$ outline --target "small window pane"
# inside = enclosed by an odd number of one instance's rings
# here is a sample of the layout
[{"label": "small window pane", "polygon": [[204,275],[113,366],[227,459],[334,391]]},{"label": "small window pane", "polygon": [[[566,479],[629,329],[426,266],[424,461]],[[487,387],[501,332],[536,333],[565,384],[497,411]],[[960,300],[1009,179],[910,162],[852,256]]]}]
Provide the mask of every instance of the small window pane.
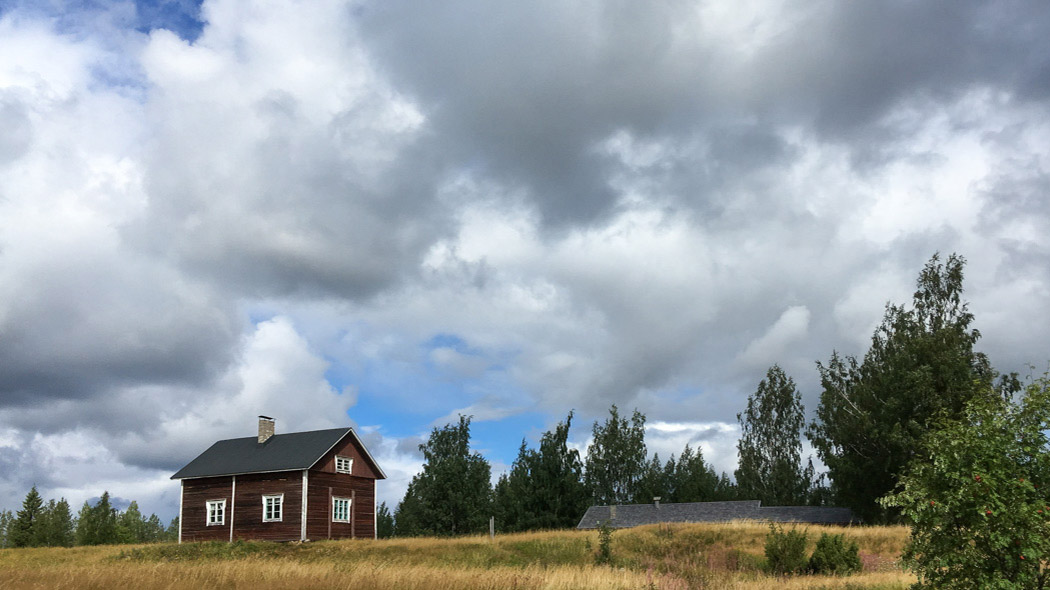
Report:
[{"label": "small window pane", "polygon": [[352,467],[352,458],[340,456],[336,456],[335,462],[336,464],[336,472],[341,473],[351,473]]},{"label": "small window pane", "polygon": [[206,502],[207,518],[207,526],[221,525],[224,524],[225,500],[214,500]]},{"label": "small window pane", "polygon": [[333,521],[340,522],[349,522],[350,508],[351,499],[334,497],[333,500],[333,509],[332,514]]},{"label": "small window pane", "polygon": [[283,496],[279,495],[263,496],[263,521],[282,521],[282,510]]}]

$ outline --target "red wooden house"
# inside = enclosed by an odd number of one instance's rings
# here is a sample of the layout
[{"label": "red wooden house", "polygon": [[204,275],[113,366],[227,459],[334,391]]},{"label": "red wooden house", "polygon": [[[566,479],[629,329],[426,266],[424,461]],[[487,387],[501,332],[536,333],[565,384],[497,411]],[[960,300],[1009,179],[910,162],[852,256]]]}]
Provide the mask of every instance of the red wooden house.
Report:
[{"label": "red wooden house", "polygon": [[293,541],[346,538],[374,538],[376,534],[376,480],[387,477],[351,427],[275,435],[273,419],[260,415],[258,436],[218,441],[171,477],[181,481],[179,541],[198,541],[246,539]]}]

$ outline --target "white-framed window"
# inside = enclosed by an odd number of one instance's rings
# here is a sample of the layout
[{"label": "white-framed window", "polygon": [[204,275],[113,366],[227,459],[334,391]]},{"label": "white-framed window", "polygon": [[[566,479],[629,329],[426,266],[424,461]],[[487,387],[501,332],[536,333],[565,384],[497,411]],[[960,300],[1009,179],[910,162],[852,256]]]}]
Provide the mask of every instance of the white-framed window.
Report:
[{"label": "white-framed window", "polygon": [[332,520],[335,522],[350,522],[350,513],[351,499],[343,497],[333,497],[332,502]]},{"label": "white-framed window", "polygon": [[263,517],[263,522],[275,522],[282,521],[283,494],[275,494],[271,495],[262,495]]},{"label": "white-framed window", "polygon": [[220,500],[210,500],[206,502],[207,526],[213,526],[224,525],[226,501],[224,498]]},{"label": "white-framed window", "polygon": [[348,474],[352,472],[353,459],[349,457],[340,456],[336,456],[335,460],[336,472],[339,473],[346,473]]}]

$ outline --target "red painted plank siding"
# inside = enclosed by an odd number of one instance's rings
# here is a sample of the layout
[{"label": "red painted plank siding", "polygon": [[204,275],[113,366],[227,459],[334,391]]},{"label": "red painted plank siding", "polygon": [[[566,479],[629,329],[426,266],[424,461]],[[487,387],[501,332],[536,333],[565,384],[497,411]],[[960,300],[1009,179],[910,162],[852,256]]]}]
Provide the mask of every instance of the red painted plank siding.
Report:
[{"label": "red painted plank siding", "polygon": [[[236,499],[231,501],[232,476],[183,480],[183,505],[182,540],[186,542],[219,540],[228,541],[230,537],[231,507],[232,513],[234,539],[251,539],[281,541],[292,541],[301,539],[302,493],[302,470],[265,474],[236,475]],[[284,493],[282,508],[282,520],[278,522],[263,522],[263,495]],[[223,499],[227,501],[224,526],[207,525],[206,501]]]},{"label": "red painted plank siding", "polygon": [[[183,506],[180,524],[182,528],[182,540],[185,542],[223,540],[229,540],[229,519],[231,483],[231,477],[224,477],[193,479],[183,480]],[[206,502],[210,500],[222,500],[226,499],[226,513],[225,524],[221,526],[216,525],[208,526],[207,519]]]},{"label": "red painted plank siding", "polygon": [[[295,541],[301,539],[302,497],[302,471],[292,471],[263,474],[249,474],[237,476],[234,532],[234,539],[250,539],[276,541]],[[278,522],[263,522],[263,495],[283,493],[282,520]]]},{"label": "red painted plank siding", "polygon": [[374,470],[362,451],[354,441],[352,435],[347,435],[343,440],[321,458],[318,462],[313,465],[312,470],[335,473],[335,459],[336,455],[351,457],[353,461],[351,475],[367,478],[379,478],[379,474]]},{"label": "red painted plank siding", "polygon": [[[309,475],[307,537],[311,540],[346,538],[374,538],[374,516],[375,504],[373,479],[310,470]],[[332,497],[352,498],[351,509],[351,523],[331,522]]]}]

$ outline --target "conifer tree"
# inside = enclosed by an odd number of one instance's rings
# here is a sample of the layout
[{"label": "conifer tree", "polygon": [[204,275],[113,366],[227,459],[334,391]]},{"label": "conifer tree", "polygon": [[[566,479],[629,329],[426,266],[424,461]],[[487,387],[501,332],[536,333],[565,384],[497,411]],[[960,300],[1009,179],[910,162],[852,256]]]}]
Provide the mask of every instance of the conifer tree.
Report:
[{"label": "conifer tree", "polygon": [[660,462],[659,455],[657,452],[651,460],[646,463],[638,482],[637,489],[634,500],[635,503],[646,503],[654,501],[654,498],[659,497],[665,502],[669,500],[668,489],[668,483],[665,476],[665,465]]},{"label": "conifer tree", "polygon": [[90,503],[86,500],[78,513],[74,535],[76,545],[95,545],[96,534],[95,532],[96,526],[94,522],[94,517]]},{"label": "conifer tree", "polygon": [[493,510],[500,532],[515,532],[529,530],[530,526],[530,516],[527,511],[526,505],[528,499],[531,475],[530,471],[533,460],[533,452],[527,448],[524,438],[520,445],[518,454],[508,473],[501,474],[493,490]]},{"label": "conifer tree", "polygon": [[109,492],[105,491],[97,503],[93,507],[86,501],[79,514],[76,530],[76,540],[78,545],[94,545],[119,543],[116,510],[111,506]]},{"label": "conifer tree", "polygon": [[143,536],[141,542],[150,543],[158,542],[164,539],[165,532],[165,528],[159,517],[155,514],[151,514],[145,522],[145,525],[143,529]]},{"label": "conifer tree", "polygon": [[376,513],[377,538],[391,538],[394,534],[394,518],[392,514],[384,501],[380,503]]},{"label": "conifer tree", "polygon": [[718,484],[718,478],[713,468],[703,458],[702,448],[698,447],[695,451],[687,444],[674,466],[673,478],[674,482],[673,487],[674,491],[673,502],[692,502],[711,501],[716,499],[716,488]]},{"label": "conifer tree", "polygon": [[163,540],[170,542],[176,542],[179,538],[180,520],[179,516],[173,517],[164,533]]},{"label": "conifer tree", "polygon": [[18,511],[9,534],[11,545],[15,547],[31,547],[39,544],[40,530],[42,529],[43,501],[34,484],[24,500],[22,510]]},{"label": "conifer tree", "polygon": [[73,546],[73,524],[68,502],[63,498],[57,502],[52,499],[43,507],[35,534],[34,546],[65,547]]},{"label": "conifer tree", "polygon": [[423,535],[427,532],[423,527],[424,519],[422,502],[418,490],[418,474],[408,485],[404,496],[395,509],[394,518],[394,532],[396,537],[406,537]]}]

